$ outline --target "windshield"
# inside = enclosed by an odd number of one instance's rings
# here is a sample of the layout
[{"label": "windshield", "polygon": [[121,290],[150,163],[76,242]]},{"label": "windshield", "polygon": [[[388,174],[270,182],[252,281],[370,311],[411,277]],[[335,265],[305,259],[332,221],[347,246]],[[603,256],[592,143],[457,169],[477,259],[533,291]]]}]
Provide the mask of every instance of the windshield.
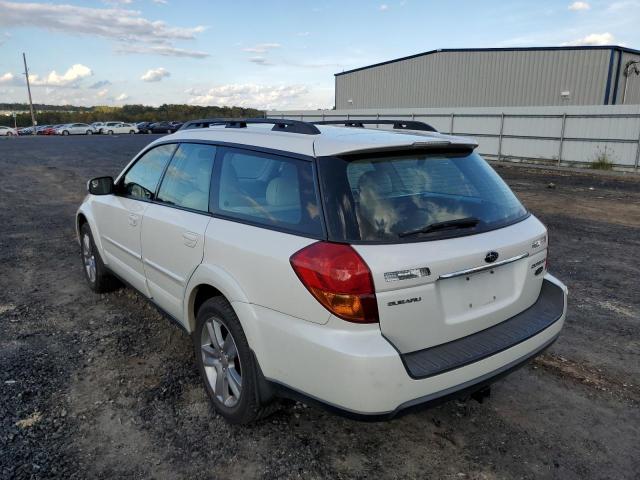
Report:
[{"label": "windshield", "polygon": [[318,163],[330,239],[335,241],[358,242],[396,242],[429,240],[477,233],[502,227],[523,219],[528,213],[501,178],[477,153],[462,153],[420,153],[348,158],[321,158]]}]

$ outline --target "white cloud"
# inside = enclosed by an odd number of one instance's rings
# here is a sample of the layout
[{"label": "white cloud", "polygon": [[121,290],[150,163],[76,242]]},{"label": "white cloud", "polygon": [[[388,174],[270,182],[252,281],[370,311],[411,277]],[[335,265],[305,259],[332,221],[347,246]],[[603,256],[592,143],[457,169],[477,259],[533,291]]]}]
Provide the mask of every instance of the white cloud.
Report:
[{"label": "white cloud", "polygon": [[9,32],[5,32],[0,35],[0,46],[4,44],[10,37],[11,39],[11,35]]},{"label": "white cloud", "polygon": [[[0,27],[34,27],[69,34],[96,36],[127,42],[133,42],[163,46],[157,52],[150,48],[141,53],[155,53],[162,55],[191,56],[201,58],[208,55],[202,52],[191,53],[186,50],[175,48],[172,42],[179,40],[192,40],[197,34],[206,30],[206,26],[184,27],[172,27],[161,21],[153,21],[143,17],[140,11],[118,7],[110,8],[93,8],[62,4],[34,3],[20,3],[0,0]],[[140,53],[131,49],[128,53]]]},{"label": "white cloud", "polygon": [[207,52],[187,50],[170,46],[158,45],[144,46],[146,45],[122,44],[116,49],[116,53],[128,54],[132,53],[141,54],[151,54],[165,56],[200,58],[204,58],[210,56]]},{"label": "white cloud", "polygon": [[310,35],[310,32],[308,31],[304,31],[302,32],[298,32],[296,35],[300,37],[306,37]]},{"label": "white cloud", "polygon": [[279,48],[282,46],[280,44],[276,43],[261,43],[263,44],[259,44],[252,47],[247,47],[243,49],[243,51],[253,53],[260,53],[262,54],[268,52],[268,51],[274,49]]},{"label": "white cloud", "polygon": [[131,4],[134,1],[132,0],[101,0],[103,1],[103,3],[114,6],[125,5]]},{"label": "white cloud", "polygon": [[110,86],[112,83],[108,80],[101,80],[103,81],[98,81],[89,86],[88,88],[93,89],[98,89],[104,87]]},{"label": "white cloud", "polygon": [[0,76],[0,84],[6,84],[13,83],[15,79],[14,75],[10,72],[6,72],[5,74],[1,75]]},{"label": "white cloud", "polygon": [[97,92],[96,95],[98,98],[102,98],[106,96],[107,95],[109,90],[106,88]]},{"label": "white cloud", "polygon": [[168,1],[166,0],[152,0],[153,2],[154,3],[158,4],[167,5],[168,3]]},{"label": "white cloud", "polygon": [[272,65],[265,57],[255,56],[249,58],[249,62],[255,63],[255,64],[263,66],[267,66]]},{"label": "white cloud", "polygon": [[379,5],[378,9],[381,11],[387,11],[389,8],[390,7],[386,4],[383,4]]},{"label": "white cloud", "polygon": [[568,10],[573,11],[581,11],[588,10],[591,8],[589,3],[582,1],[575,1],[568,6]]},{"label": "white cloud", "polygon": [[129,97],[126,93],[125,93],[123,93],[121,94],[115,98],[115,101],[122,102],[130,98]]},{"label": "white cloud", "polygon": [[191,96],[187,103],[202,105],[212,105],[229,106],[250,107],[262,109],[283,108],[289,107],[302,96],[310,92],[305,85],[284,85],[274,86],[250,84],[229,84],[214,87],[204,91],[191,88],[185,92]]},{"label": "white cloud", "polygon": [[610,33],[606,32],[604,33],[593,33],[586,36],[585,37],[568,42],[563,43],[563,45],[572,46],[589,46],[610,45],[614,44],[614,36]]},{"label": "white cloud", "polygon": [[76,86],[79,81],[85,78],[93,75],[92,70],[87,66],[80,64],[74,64],[63,74],[59,74],[54,70],[44,77],[41,77],[36,74],[30,74],[29,79],[32,85],[37,86],[62,87]]},{"label": "white cloud", "polygon": [[172,74],[164,68],[161,67],[156,69],[151,69],[141,76],[140,79],[146,82],[158,82],[165,78],[169,77]]}]

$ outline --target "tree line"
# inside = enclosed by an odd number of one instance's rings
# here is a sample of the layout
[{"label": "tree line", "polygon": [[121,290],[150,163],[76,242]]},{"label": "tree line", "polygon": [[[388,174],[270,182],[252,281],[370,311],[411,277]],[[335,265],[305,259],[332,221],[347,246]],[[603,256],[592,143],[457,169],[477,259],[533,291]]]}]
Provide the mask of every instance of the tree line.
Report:
[{"label": "tree line", "polygon": [[[116,121],[131,122],[154,121],[182,121],[201,118],[265,117],[265,112],[259,109],[236,107],[200,106],[181,104],[164,104],[158,107],[142,105],[106,106],[82,107],[67,105],[61,106],[34,104],[34,109],[38,125],[73,123],[92,123],[98,121]],[[28,104],[18,104],[0,103],[0,110],[7,111],[17,111],[16,122],[18,127],[31,126],[31,120]],[[0,123],[13,126],[13,117],[7,117],[6,121]]]}]

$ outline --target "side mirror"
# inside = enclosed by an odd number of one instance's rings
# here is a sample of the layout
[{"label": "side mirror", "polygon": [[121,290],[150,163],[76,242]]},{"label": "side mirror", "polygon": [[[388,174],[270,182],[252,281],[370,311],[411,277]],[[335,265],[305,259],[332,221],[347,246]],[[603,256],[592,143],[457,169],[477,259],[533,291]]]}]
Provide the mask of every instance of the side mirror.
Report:
[{"label": "side mirror", "polygon": [[107,195],[113,193],[114,187],[114,182],[112,177],[99,177],[89,180],[87,187],[88,192],[93,195]]}]

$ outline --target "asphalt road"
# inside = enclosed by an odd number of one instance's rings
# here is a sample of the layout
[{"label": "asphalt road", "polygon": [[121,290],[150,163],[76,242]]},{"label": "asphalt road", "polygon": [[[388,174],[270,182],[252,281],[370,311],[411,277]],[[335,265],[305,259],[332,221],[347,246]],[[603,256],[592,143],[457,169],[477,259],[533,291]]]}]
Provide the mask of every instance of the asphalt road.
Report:
[{"label": "asphalt road", "polygon": [[124,288],[106,295],[94,295],[84,284],[73,219],[89,177],[115,174],[154,136],[0,138],[0,478],[436,478],[469,479],[520,478],[638,478],[640,470],[640,260],[640,181],[635,177],[566,173],[510,166],[496,167],[530,210],[546,223],[550,232],[550,270],[569,285],[570,299],[566,328],[557,343],[542,357],[494,385],[490,399],[481,404],[474,401],[453,401],[385,423],[359,423],[299,404],[291,405],[253,427],[230,426],[212,412],[195,370],[189,337],[164,319],[133,291]]}]

